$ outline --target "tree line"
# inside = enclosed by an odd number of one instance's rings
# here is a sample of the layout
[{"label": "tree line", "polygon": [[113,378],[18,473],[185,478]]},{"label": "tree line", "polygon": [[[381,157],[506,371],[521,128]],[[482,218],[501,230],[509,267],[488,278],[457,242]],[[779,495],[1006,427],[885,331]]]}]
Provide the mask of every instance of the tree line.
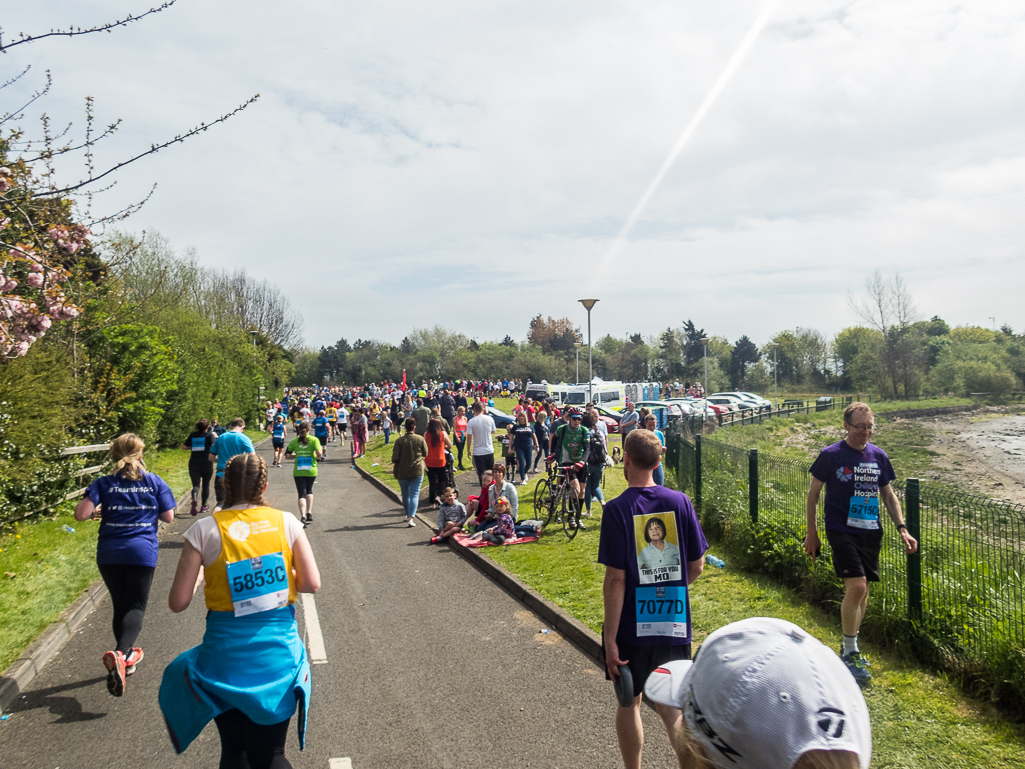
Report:
[{"label": "tree line", "polygon": [[[861,321],[829,338],[811,327],[779,330],[760,346],[746,334],[733,341],[708,333],[690,320],[654,335],[628,333],[621,337],[605,336],[593,343],[593,372],[606,380],[706,382],[709,391],[738,390],[770,392],[776,383],[783,392],[839,391],[869,393],[885,398],[908,398],[937,394],[991,393],[999,395],[1022,389],[1025,378],[1025,338],[1006,325],[998,330],[972,326],[952,327],[938,316],[921,320],[907,285],[896,275],[888,279],[877,271],[867,279],[863,294],[849,298],[852,314]],[[503,377],[560,382],[577,381],[577,355],[581,356],[580,380],[587,380],[587,354],[580,331],[569,319],[537,316],[531,320],[524,341],[479,342],[441,327],[414,330],[397,345],[377,340],[340,340],[332,346],[296,351],[296,384],[349,384],[401,379],[403,370],[412,381]]]}]

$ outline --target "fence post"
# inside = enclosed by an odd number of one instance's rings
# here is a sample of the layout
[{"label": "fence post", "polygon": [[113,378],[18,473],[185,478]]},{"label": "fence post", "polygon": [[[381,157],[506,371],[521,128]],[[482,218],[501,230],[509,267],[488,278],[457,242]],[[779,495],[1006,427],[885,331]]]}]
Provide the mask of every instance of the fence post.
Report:
[{"label": "fence post", "polygon": [[918,478],[908,478],[906,482],[906,522],[909,534],[920,543],[916,552],[907,556],[908,617],[913,621],[921,620],[922,612],[921,529],[920,522],[920,483]]},{"label": "fence post", "polygon": [[703,511],[702,500],[702,434],[695,435],[695,456],[694,501],[697,511],[700,515]]},{"label": "fence post", "polygon": [[749,511],[752,523],[758,523],[758,501],[759,493],[758,470],[758,451],[756,447],[749,450]]}]

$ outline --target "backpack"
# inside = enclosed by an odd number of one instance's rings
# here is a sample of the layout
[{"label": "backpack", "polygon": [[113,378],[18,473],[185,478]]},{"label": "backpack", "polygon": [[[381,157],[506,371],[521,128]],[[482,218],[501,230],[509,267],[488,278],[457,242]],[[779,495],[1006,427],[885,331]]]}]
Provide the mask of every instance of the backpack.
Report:
[{"label": "backpack", "polygon": [[589,438],[590,442],[589,449],[588,464],[596,466],[606,464],[606,460],[607,454],[605,445],[600,432],[593,428],[589,430]]}]

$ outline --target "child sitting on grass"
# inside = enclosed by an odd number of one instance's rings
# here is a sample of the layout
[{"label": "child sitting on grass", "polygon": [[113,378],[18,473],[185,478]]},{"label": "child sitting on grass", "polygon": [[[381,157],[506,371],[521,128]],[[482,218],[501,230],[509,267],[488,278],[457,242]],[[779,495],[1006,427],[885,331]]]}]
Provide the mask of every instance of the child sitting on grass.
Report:
[{"label": "child sitting on grass", "polygon": [[442,489],[438,523],[439,534],[431,538],[431,543],[438,543],[442,542],[453,534],[461,531],[463,525],[469,517],[466,508],[461,502],[457,501],[455,489],[449,486]]},{"label": "child sitting on grass", "polygon": [[495,522],[493,526],[474,534],[470,539],[482,539],[497,545],[502,545],[508,539],[515,537],[514,522],[510,514],[511,507],[507,498],[502,496],[495,503],[494,508],[489,515],[489,519]]},{"label": "child sitting on grass", "polygon": [[489,508],[490,501],[488,491],[493,482],[493,475],[491,470],[486,470],[482,475],[482,483],[479,495],[471,495],[468,497],[467,506],[469,517],[475,517],[474,525],[479,525],[485,521]]}]

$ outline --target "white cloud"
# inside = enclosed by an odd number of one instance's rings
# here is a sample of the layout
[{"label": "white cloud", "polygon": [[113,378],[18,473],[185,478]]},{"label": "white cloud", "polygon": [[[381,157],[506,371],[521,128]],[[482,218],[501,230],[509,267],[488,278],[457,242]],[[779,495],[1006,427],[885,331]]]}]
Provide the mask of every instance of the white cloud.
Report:
[{"label": "white cloud", "polygon": [[[225,111],[258,91],[262,99],[230,122],[128,169],[107,198],[111,207],[138,197],[156,180],[160,189],[130,226],[160,231],[181,247],[193,245],[208,266],[239,267],[279,283],[305,317],[310,344],[367,336],[396,342],[413,327],[439,323],[481,339],[522,336],[536,313],[586,320],[576,295],[763,5],[753,0],[708,4],[597,2],[442,3],[204,3],[181,0],[170,10],[108,35],[44,41],[14,49],[3,58],[7,74],[26,63],[53,70],[57,86],[44,108],[60,120],[75,119],[83,95],[94,95],[102,123],[120,115],[125,126],[100,154],[101,162],[119,158]],[[594,334],[654,333],[689,317],[712,333],[763,341],[780,328],[802,325],[832,333],[855,322],[844,297],[874,268],[904,273],[924,313],[956,323],[988,323],[989,315],[1023,328],[1022,208],[1025,201],[1025,9],[1013,2],[801,2],[785,2],[658,191],[624,249],[592,315]],[[9,9],[2,24],[7,32],[87,24],[142,7],[138,2],[61,1]]]}]

